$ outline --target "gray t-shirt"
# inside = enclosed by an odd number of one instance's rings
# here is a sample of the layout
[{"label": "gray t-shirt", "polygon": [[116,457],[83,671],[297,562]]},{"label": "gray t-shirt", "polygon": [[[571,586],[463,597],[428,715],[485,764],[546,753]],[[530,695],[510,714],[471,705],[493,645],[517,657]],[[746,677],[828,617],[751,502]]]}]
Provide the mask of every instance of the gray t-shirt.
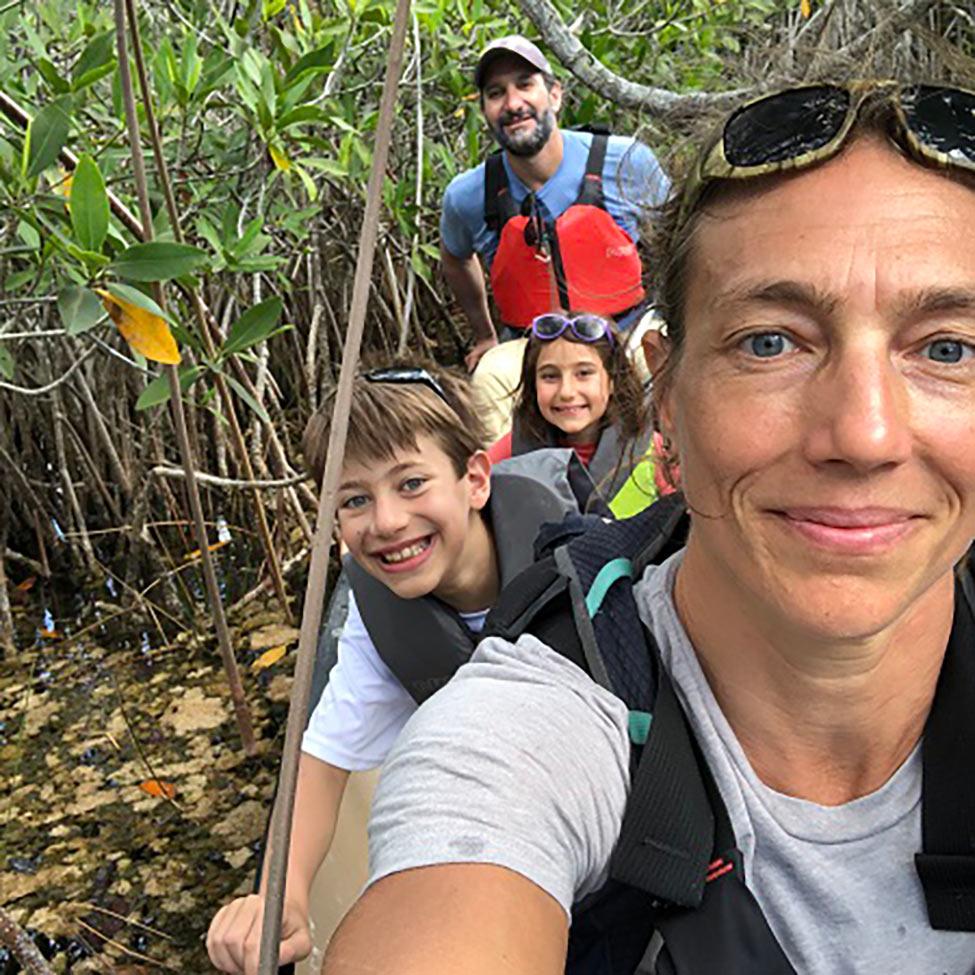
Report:
[{"label": "gray t-shirt", "polygon": [[[573,903],[604,884],[629,789],[627,712],[624,704],[539,641],[525,636],[515,644],[488,638],[452,681],[412,717],[385,765],[370,820],[370,882],[403,869],[455,862],[491,863],[513,869],[549,892],[569,913]],[[641,616],[651,629],[726,804],[745,863],[745,876],[790,961],[800,975],[974,975],[975,934],[933,931],[929,925],[912,858],[921,845],[921,766],[918,748],[880,790],[840,807],[825,807],[774,792],[758,780],[712,694],[672,602],[673,581],[681,554],[649,570],[634,588]]]}]

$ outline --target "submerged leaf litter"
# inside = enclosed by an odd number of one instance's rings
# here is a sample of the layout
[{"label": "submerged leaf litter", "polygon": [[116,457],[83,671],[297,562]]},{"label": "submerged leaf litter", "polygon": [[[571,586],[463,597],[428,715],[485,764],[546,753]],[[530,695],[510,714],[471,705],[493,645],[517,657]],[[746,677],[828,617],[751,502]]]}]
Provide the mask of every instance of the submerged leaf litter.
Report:
[{"label": "submerged leaf litter", "polygon": [[[98,625],[58,625],[59,639],[48,638],[38,627],[32,647],[23,639],[17,655],[0,658],[0,902],[34,938],[56,973],[128,975],[167,971],[199,973],[210,971],[203,940],[211,916],[231,896],[251,890],[280,755],[297,635],[276,613],[253,602],[233,624],[235,648],[259,743],[259,755],[247,760],[240,745],[219,654],[212,641],[182,632],[168,643],[162,634],[140,629],[119,636]],[[266,650],[288,647],[273,665],[251,666]],[[16,962],[0,947],[0,975],[20,972]],[[22,618],[33,611],[29,605],[16,609]]]}]

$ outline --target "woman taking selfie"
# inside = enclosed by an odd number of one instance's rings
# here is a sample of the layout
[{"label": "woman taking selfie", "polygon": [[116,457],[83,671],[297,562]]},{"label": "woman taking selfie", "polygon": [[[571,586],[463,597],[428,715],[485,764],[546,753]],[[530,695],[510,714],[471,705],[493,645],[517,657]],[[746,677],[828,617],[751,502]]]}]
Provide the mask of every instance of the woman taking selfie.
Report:
[{"label": "woman taking selfie", "polygon": [[487,973],[619,975],[869,975],[884,973],[970,975],[975,957],[975,628],[967,554],[975,532],[975,94],[954,87],[873,82],[793,88],[741,106],[702,144],[657,231],[658,307],[667,324],[667,340],[648,340],[658,423],[679,458],[687,514],[670,498],[555,557],[572,597],[575,634],[548,625],[549,640],[491,638],[408,726],[384,771],[370,824],[372,881],[332,943],[324,972]]}]

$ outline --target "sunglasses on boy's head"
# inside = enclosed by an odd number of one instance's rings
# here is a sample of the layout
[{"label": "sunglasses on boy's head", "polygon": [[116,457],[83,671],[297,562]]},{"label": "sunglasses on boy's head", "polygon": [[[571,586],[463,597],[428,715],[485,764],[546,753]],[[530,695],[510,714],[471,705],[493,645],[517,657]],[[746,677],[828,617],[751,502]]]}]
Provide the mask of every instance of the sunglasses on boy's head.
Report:
[{"label": "sunglasses on boy's head", "polygon": [[442,386],[431,373],[425,369],[417,367],[386,367],[372,370],[363,374],[363,378],[369,383],[382,383],[396,385],[422,385],[433,391],[449,408],[454,409]]},{"label": "sunglasses on boy's head", "polygon": [[739,108],[726,121],[720,138],[703,158],[687,184],[678,222],[682,225],[708,184],[717,179],[741,179],[810,166],[835,156],[842,147],[867,96],[879,90],[891,89],[894,99],[894,125],[891,134],[912,157],[929,166],[975,171],[975,93],[957,88],[922,84],[902,86],[894,82],[857,83],[846,86],[827,84],[794,88],[763,98]]},{"label": "sunglasses on boy's head", "polygon": [[547,313],[534,318],[531,325],[531,334],[542,341],[553,340],[560,337],[569,329],[579,342],[592,343],[605,338],[612,344],[614,340],[609,322],[601,317],[593,314],[564,315],[557,313]]}]

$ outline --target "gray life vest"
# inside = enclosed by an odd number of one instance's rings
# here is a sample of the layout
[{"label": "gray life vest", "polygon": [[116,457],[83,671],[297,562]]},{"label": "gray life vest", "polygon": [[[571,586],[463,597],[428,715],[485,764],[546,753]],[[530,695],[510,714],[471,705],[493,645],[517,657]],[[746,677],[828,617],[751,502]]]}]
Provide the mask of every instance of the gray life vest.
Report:
[{"label": "gray life vest", "polygon": [[[458,613],[434,596],[404,600],[348,557],[345,564],[361,618],[381,658],[412,697],[420,704],[446,683],[459,666],[469,659],[480,636],[471,632]],[[569,451],[545,451],[532,455],[530,466],[525,459],[497,464],[492,471],[490,499],[486,511],[497,554],[502,587],[534,562],[534,541],[542,524],[561,521],[567,513],[578,511],[566,471]]]},{"label": "gray life vest", "polygon": [[[588,466],[578,465],[578,471],[569,471],[580,511],[607,511],[610,503],[628,480],[637,464],[650,452],[652,440],[652,430],[648,429],[635,441],[622,441],[616,425],[610,425],[602,430],[596,449]],[[512,430],[512,459],[537,451],[541,448],[566,450],[571,448],[556,448],[556,441],[552,434],[544,441],[535,438],[515,419]]]}]

